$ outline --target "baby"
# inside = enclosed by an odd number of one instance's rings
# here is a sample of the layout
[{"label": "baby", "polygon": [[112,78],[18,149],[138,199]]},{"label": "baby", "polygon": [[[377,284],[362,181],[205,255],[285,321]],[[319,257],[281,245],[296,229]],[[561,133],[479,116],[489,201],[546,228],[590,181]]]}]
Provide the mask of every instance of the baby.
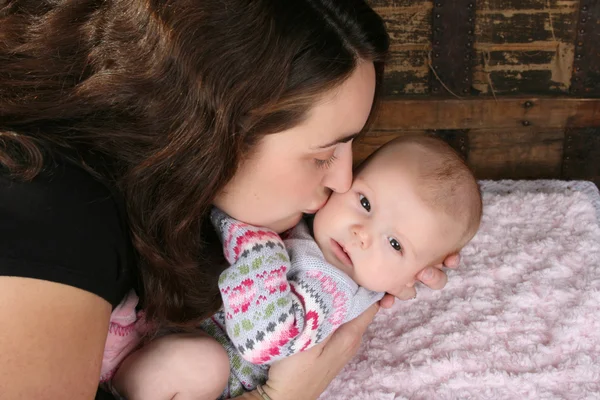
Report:
[{"label": "baby", "polygon": [[[225,257],[231,266],[221,274],[219,285],[223,300],[223,309],[204,323],[201,328],[225,348],[227,355],[216,353],[202,361],[208,365],[229,363],[230,373],[228,383],[199,374],[196,385],[207,398],[228,398],[256,388],[266,381],[269,365],[277,360],[307,349],[322,341],[342,324],[358,316],[387,292],[393,294],[415,284],[415,276],[426,267],[441,263],[448,255],[458,251],[471,240],[479,227],[482,205],[478,186],[471,172],[458,155],[441,140],[424,136],[397,139],[383,146],[358,168],[350,190],[345,193],[332,193],[328,203],[315,214],[312,235],[306,223],[302,221],[282,238],[274,232],[237,221],[215,208],[210,216],[223,244]],[[117,390],[135,400],[131,388],[145,384],[136,369],[144,367],[132,362],[114,383]]]}]

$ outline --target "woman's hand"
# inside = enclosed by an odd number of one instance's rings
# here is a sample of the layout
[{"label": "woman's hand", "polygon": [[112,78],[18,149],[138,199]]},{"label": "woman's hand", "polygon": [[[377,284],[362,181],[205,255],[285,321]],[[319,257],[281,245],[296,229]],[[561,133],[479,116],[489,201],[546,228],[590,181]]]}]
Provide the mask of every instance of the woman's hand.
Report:
[{"label": "woman's hand", "polygon": [[[361,337],[379,309],[379,305],[375,304],[355,319],[343,325],[326,340],[307,351],[299,353],[273,364],[270,369],[268,382],[263,386],[266,393],[274,400],[310,400],[317,399],[333,379],[356,353],[361,343]],[[241,398],[256,399],[262,399],[255,391]]]},{"label": "woman's hand", "polygon": [[[460,255],[458,253],[447,256],[443,263],[432,267],[428,267],[419,272],[416,277],[421,282],[432,289],[439,290],[446,286],[447,280],[447,274],[441,269],[445,267],[454,269],[457,268],[460,262]],[[416,290],[413,286],[402,288],[400,292],[387,294],[385,296],[380,302],[382,308],[390,308],[394,303],[394,299],[406,300],[415,298],[416,294]]]},{"label": "woman's hand", "polygon": [[[310,400],[317,399],[333,379],[355,354],[361,344],[361,337],[379,309],[379,305],[374,305],[357,318],[341,326],[337,331],[322,343],[305,352],[299,353],[274,364],[269,371],[269,379],[264,388],[265,392],[274,400]],[[447,257],[442,264],[425,269],[418,274],[416,278],[431,288],[437,290],[442,289],[447,281],[447,277],[442,267],[456,268],[460,261],[460,257],[457,253]],[[390,308],[394,302],[394,296],[404,300],[414,298],[416,292],[414,287],[408,287],[400,293],[388,294],[379,302],[382,308]],[[236,399],[262,400],[261,396],[254,390]]]}]

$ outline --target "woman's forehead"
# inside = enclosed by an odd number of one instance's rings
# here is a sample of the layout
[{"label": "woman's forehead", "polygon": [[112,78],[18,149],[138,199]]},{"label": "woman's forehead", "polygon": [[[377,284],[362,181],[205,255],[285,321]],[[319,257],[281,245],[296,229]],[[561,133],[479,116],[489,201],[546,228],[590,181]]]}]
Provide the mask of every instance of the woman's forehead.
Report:
[{"label": "woman's forehead", "polygon": [[357,133],[362,130],[370,114],[374,99],[375,89],[375,72],[372,63],[361,63],[350,77],[341,85],[334,89],[309,111],[308,117],[302,125],[312,130],[329,134],[334,137],[338,137]]}]

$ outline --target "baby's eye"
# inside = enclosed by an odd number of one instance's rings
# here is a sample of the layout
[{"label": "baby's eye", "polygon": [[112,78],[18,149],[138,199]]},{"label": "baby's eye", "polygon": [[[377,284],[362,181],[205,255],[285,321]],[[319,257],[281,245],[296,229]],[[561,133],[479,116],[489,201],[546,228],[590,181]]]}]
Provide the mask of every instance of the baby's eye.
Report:
[{"label": "baby's eye", "polygon": [[394,238],[389,237],[391,238],[388,239],[390,244],[394,250],[398,251],[402,251],[402,247],[398,241]]},{"label": "baby's eye", "polygon": [[370,202],[369,201],[364,195],[360,194],[359,196],[359,200],[363,208],[369,212],[370,212],[371,208]]}]

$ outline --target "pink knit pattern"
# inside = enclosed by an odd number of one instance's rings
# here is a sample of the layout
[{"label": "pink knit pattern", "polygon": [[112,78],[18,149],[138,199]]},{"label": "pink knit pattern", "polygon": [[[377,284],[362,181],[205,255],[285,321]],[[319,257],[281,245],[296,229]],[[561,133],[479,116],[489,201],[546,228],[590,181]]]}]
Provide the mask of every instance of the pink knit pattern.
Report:
[{"label": "pink knit pattern", "polygon": [[114,375],[121,363],[140,343],[145,327],[144,319],[142,313],[135,310],[139,300],[133,289],[112,312],[109,322],[109,330],[105,344],[101,369],[100,383],[108,382]]}]

